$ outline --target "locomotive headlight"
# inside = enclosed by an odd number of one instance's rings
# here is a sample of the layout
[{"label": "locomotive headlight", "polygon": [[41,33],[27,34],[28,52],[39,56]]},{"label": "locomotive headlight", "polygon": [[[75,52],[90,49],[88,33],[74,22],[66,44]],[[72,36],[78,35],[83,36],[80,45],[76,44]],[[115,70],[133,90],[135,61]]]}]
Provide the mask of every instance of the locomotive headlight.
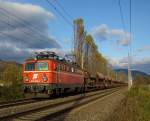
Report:
[{"label": "locomotive headlight", "polygon": [[42,77],[44,82],[47,82],[48,80],[47,76],[46,75],[42,75],[44,76]]},{"label": "locomotive headlight", "polygon": [[24,77],[24,81],[27,82],[29,81],[29,78],[28,77]]}]

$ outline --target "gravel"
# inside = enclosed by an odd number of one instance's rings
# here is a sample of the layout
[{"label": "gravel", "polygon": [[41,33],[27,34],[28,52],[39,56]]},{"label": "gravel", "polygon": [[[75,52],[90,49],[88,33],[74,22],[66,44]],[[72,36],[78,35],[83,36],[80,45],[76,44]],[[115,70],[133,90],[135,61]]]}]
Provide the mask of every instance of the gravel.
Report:
[{"label": "gravel", "polygon": [[104,121],[109,119],[109,117],[113,112],[116,108],[119,103],[121,102],[125,95],[123,94],[128,90],[124,88],[125,89],[123,89],[112,94],[99,99],[87,104],[82,106],[78,108],[76,108],[65,114],[61,115],[58,117],[52,119],[49,121]]},{"label": "gravel", "polygon": [[17,113],[15,112],[20,113],[21,113],[23,112],[32,110],[37,109],[41,107],[45,107],[48,106],[62,102],[68,101],[73,99],[77,99],[85,96],[96,94],[103,92],[105,91],[103,90],[96,92],[86,93],[86,95],[81,95],[83,94],[74,96],[64,98],[60,98],[52,100],[41,101],[39,102],[29,104],[14,106],[7,108],[0,109],[0,118],[2,117],[12,115]]}]

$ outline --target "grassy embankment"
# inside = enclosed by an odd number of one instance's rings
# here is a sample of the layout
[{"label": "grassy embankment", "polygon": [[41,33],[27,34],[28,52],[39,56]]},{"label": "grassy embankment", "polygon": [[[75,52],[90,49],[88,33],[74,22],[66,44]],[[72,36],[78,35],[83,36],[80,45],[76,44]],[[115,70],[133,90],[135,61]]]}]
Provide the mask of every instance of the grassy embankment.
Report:
[{"label": "grassy embankment", "polygon": [[109,118],[109,121],[150,121],[150,86],[137,86],[133,87],[129,92],[127,92],[126,97],[121,103],[120,105],[119,103],[119,106],[115,111],[113,115]]}]

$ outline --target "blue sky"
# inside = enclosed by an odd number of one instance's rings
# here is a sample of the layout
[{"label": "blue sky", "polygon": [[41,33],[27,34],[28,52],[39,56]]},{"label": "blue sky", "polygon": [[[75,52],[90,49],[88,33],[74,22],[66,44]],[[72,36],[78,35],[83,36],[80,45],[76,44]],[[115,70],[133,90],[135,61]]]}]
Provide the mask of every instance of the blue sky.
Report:
[{"label": "blue sky", "polygon": [[[118,4],[118,0],[67,0],[59,0],[59,1],[63,7],[67,10],[70,15],[74,18],[82,17],[84,19],[85,25],[85,29],[89,32],[90,32],[92,28],[102,24],[106,24],[110,29],[115,29],[113,28],[119,29],[123,29],[121,21],[119,8]],[[148,0],[132,0],[132,22],[133,38],[132,43],[134,51],[137,54],[136,49],[138,49],[144,46],[150,45],[150,35],[149,37],[150,26],[149,22],[150,20],[150,16],[148,11],[150,11],[150,1]],[[29,3],[39,5],[52,12],[53,12],[56,17],[55,21],[50,22],[49,25],[50,33],[60,41],[71,38],[73,35],[73,31],[72,29],[57,13],[45,0],[44,1],[38,0],[20,0],[16,2]],[[125,47],[117,47],[124,53],[117,53],[116,48],[112,46],[115,43],[109,42],[98,42],[98,39],[97,41],[98,47],[102,50],[105,55],[112,56],[117,56],[117,57],[121,56],[125,56],[127,48]],[[129,0],[121,0],[122,10],[123,8],[123,13],[125,21],[126,30],[129,31]],[[144,53],[138,54],[140,56],[145,56],[143,57],[149,56],[147,52],[142,52]],[[109,53],[112,52],[112,49],[114,53]],[[55,0],[50,0],[53,1]]]},{"label": "blue sky", "polygon": [[[108,32],[106,36],[109,38],[105,37],[108,39],[103,40],[99,37],[93,36],[97,45],[98,45],[99,51],[115,66],[123,67],[124,65],[122,61],[127,59],[126,58],[128,50],[128,47],[121,44],[117,44],[117,40],[120,38],[120,34],[119,36],[110,36],[110,35],[113,30],[117,30],[122,32],[123,28],[121,21],[120,13],[119,8],[118,2],[119,0],[57,0],[66,10],[73,18],[79,18],[79,17],[83,18],[85,26],[85,30],[89,33],[91,34],[92,32],[97,30],[97,34],[103,34],[98,32],[104,27],[101,26],[104,26],[106,32]],[[149,64],[150,66],[150,26],[149,21],[150,23],[150,17],[149,13],[150,9],[150,1],[148,0],[132,0],[132,54],[134,58],[134,60],[133,64]],[[7,0],[10,2],[22,4],[30,4],[34,5],[39,6],[47,11],[51,12],[55,17],[47,23],[48,25],[48,29],[49,35],[53,37],[60,45],[62,50],[66,51],[70,50],[73,46],[72,44],[73,34],[73,30],[62,18],[46,1],[47,0]],[[126,33],[127,31],[129,34],[129,0],[120,0],[121,2],[122,9],[125,22]],[[56,0],[50,0],[52,3],[58,7],[55,1]],[[150,73],[150,69],[146,72]],[[142,68],[138,68],[139,70]],[[144,69],[141,70],[144,71]],[[100,29],[95,29],[98,28]]]}]

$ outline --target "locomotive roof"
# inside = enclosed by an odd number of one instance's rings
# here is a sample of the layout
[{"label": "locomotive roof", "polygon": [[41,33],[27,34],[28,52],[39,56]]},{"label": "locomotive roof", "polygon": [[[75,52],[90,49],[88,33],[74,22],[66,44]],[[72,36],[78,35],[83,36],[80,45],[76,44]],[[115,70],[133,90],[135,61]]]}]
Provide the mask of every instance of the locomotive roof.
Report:
[{"label": "locomotive roof", "polygon": [[34,53],[36,54],[34,59],[33,57],[31,58],[29,58],[24,61],[28,61],[43,60],[50,60],[55,61],[61,63],[70,65],[75,66],[79,68],[79,66],[74,62],[69,61],[71,60],[67,60],[64,58],[60,58],[55,52],[43,51],[44,52]]}]

